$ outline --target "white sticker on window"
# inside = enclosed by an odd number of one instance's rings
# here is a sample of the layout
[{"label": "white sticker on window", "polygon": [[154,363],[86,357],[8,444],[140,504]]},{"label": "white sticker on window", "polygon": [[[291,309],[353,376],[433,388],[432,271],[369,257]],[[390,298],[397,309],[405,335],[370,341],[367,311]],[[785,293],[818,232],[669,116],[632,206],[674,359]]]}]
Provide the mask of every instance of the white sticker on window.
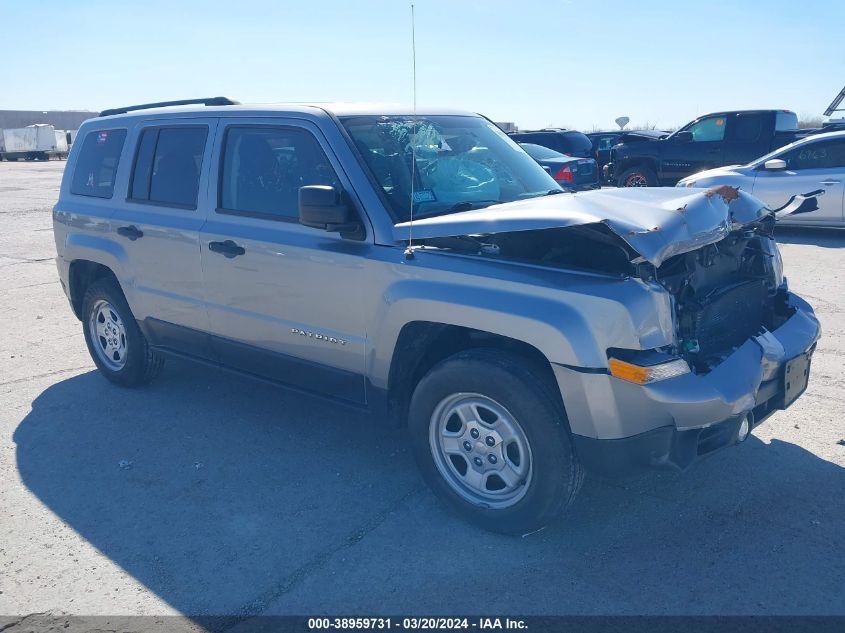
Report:
[{"label": "white sticker on window", "polygon": [[436,197],[433,191],[429,189],[424,189],[422,190],[418,190],[413,192],[413,203],[420,203],[436,202]]}]

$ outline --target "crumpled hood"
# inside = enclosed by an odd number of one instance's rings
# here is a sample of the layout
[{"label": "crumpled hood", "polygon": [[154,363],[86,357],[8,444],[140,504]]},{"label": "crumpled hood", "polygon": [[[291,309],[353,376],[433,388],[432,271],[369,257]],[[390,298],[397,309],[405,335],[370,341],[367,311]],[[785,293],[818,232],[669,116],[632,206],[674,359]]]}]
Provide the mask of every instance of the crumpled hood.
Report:
[{"label": "crumpled hood", "polygon": [[[723,186],[707,190],[687,190],[675,188],[632,188],[606,189],[576,194],[561,194],[501,204],[486,208],[414,220],[412,234],[414,239],[513,232],[603,223],[622,239],[645,260],[657,266],[670,257],[719,241],[737,228],[756,221],[772,213],[761,201],[735,188]],[[394,225],[394,237],[398,242],[409,238],[409,222]]]}]

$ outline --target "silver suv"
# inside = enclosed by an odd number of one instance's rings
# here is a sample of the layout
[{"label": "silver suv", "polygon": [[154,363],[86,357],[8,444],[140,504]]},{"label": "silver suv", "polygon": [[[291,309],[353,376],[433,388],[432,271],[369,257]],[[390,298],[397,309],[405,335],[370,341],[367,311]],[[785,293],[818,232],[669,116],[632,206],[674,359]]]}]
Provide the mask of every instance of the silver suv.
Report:
[{"label": "silver suv", "polygon": [[54,217],[59,275],[97,367],[112,382],[131,387],[154,379],[168,355],[192,359],[271,380],[369,411],[382,423],[407,424],[421,471],[432,488],[456,511],[491,530],[525,533],[546,523],[571,504],[587,470],[614,475],[651,467],[685,468],[701,457],[741,441],[772,412],[788,407],[804,390],[820,326],[809,304],[788,291],[772,230],[773,214],[753,197],[728,187],[710,190],[652,189],[568,193],[487,118],[463,112],[393,110],[363,106],[244,106],[216,98],[171,104],[152,104],[109,111],[83,125],[70,155]]}]

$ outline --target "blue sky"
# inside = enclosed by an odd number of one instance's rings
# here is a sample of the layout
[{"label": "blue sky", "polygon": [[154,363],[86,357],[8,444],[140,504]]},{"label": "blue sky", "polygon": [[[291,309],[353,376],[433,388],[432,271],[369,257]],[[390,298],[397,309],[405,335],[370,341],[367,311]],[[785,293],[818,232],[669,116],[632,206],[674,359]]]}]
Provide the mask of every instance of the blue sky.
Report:
[{"label": "blue sky", "polygon": [[[688,2],[680,0],[416,0],[418,103],[479,111],[497,120],[515,121],[521,126],[613,127],[616,116],[628,115],[634,123],[671,127],[713,110],[764,107],[790,108],[805,116],[819,116],[845,82],[844,1],[728,0]],[[34,35],[31,47],[4,45],[0,66],[0,109],[99,109],[141,102],[223,94],[245,102],[302,101],[371,101],[403,103],[411,102],[410,2],[400,1],[272,0],[201,1],[0,0],[0,20],[7,35],[17,31],[21,44]]]}]

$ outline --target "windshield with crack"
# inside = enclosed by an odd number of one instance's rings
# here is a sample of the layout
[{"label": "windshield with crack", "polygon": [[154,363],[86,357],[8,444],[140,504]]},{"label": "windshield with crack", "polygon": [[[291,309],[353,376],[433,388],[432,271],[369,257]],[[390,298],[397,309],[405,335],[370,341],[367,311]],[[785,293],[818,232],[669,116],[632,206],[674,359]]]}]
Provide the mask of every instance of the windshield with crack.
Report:
[{"label": "windshield with crack", "polygon": [[427,217],[544,195],[560,188],[551,176],[495,125],[481,117],[447,115],[421,116],[354,116],[341,119],[372,176],[384,193],[395,222],[404,222],[410,218],[412,201],[414,218]]}]

